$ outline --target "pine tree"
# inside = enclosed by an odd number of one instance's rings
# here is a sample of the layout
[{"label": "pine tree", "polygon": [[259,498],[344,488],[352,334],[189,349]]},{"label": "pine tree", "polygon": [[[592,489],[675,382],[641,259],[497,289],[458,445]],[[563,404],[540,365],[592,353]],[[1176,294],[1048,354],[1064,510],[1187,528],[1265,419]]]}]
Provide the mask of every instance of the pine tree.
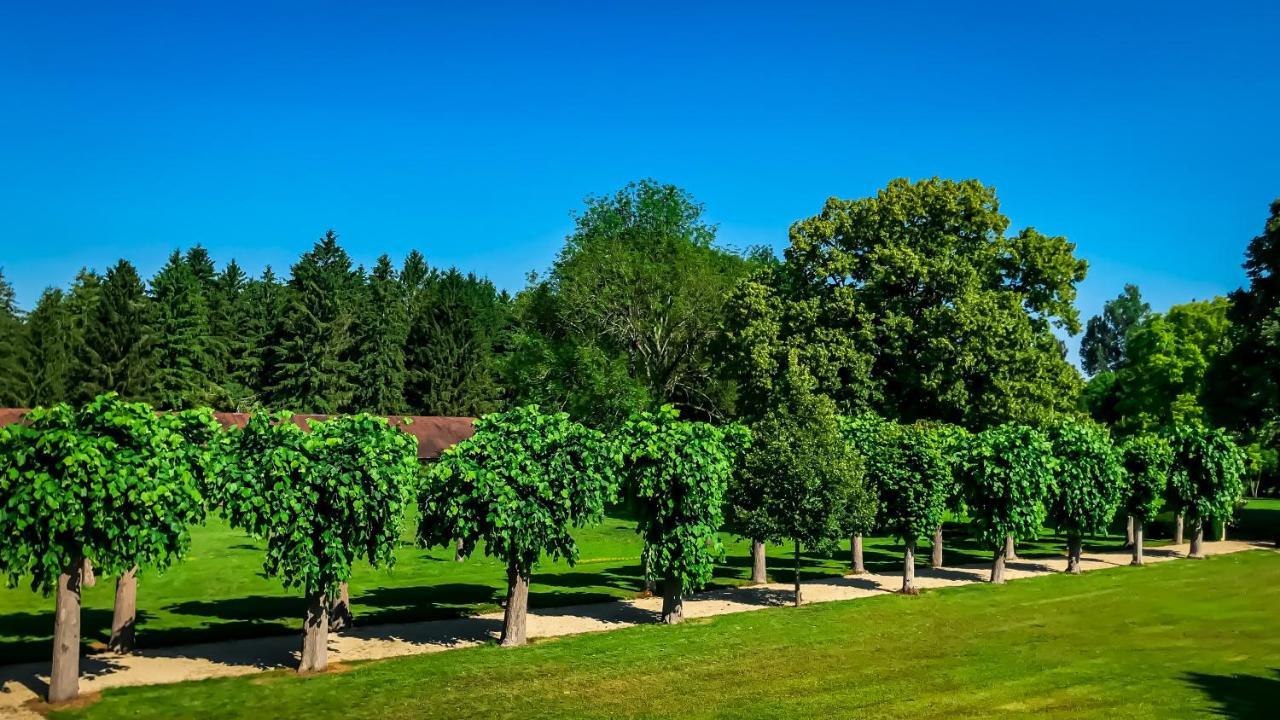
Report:
[{"label": "pine tree", "polygon": [[208,252],[203,246],[198,244],[188,250],[183,260],[203,289],[207,291],[211,289],[214,284],[216,277],[215,264]]},{"label": "pine tree", "polygon": [[16,304],[16,297],[13,287],[4,277],[2,269],[0,269],[0,406],[21,406],[27,398],[30,381],[26,371],[24,359],[28,352],[26,332]]},{"label": "pine tree", "polygon": [[287,288],[281,284],[269,265],[260,278],[247,284],[243,292],[241,301],[242,315],[239,333],[243,341],[243,351],[231,354],[230,377],[227,388],[231,407],[241,411],[250,411],[264,407],[268,397],[266,389],[276,373],[275,358],[271,343],[284,312]]},{"label": "pine tree", "polygon": [[71,330],[70,337],[70,361],[65,386],[66,400],[73,403],[81,403],[92,399],[96,383],[92,381],[92,360],[85,344],[90,326],[95,323],[102,290],[102,277],[89,268],[82,268],[78,273],[65,300]]},{"label": "pine tree", "polygon": [[215,373],[214,381],[219,389],[218,403],[227,407],[235,407],[240,399],[251,393],[247,388],[237,383],[235,368],[248,350],[248,338],[245,334],[246,309],[242,300],[249,282],[248,277],[233,258],[214,279],[207,293],[209,328]]},{"label": "pine tree", "polygon": [[153,338],[150,308],[143,284],[132,264],[122,259],[108,271],[99,288],[99,297],[86,323],[83,350],[86,360],[80,391],[82,396],[92,396],[115,390],[124,400],[148,400],[147,391],[153,367]]},{"label": "pine tree", "polygon": [[501,389],[498,380],[496,349],[505,319],[506,306],[490,281],[452,269],[445,273],[431,276],[413,309],[406,354],[407,381],[405,395],[411,409],[417,413],[434,415],[477,416],[500,409]]},{"label": "pine tree", "polygon": [[350,409],[355,395],[356,364],[353,360],[354,346],[352,331],[358,276],[351,268],[350,258],[338,244],[336,234],[331,230],[293,266],[286,307],[270,341],[273,347],[271,377],[267,393],[270,406],[300,412],[335,413]]},{"label": "pine tree", "polygon": [[369,279],[362,315],[359,353],[360,372],[356,403],[357,410],[379,414],[392,414],[403,412],[405,405],[404,391],[405,377],[405,346],[408,329],[403,287],[388,257],[385,253],[379,259]]},{"label": "pine tree", "polygon": [[30,384],[28,403],[32,406],[48,406],[69,400],[74,385],[76,369],[78,365],[78,347],[77,330],[70,297],[58,288],[48,288],[41,296],[27,319],[28,352],[26,356],[27,374]]},{"label": "pine tree", "polygon": [[149,379],[147,396],[157,407],[165,409],[184,409],[211,404],[215,400],[218,357],[210,330],[205,289],[197,273],[175,250],[166,264],[152,280],[153,317],[155,342],[153,348],[154,370]]}]

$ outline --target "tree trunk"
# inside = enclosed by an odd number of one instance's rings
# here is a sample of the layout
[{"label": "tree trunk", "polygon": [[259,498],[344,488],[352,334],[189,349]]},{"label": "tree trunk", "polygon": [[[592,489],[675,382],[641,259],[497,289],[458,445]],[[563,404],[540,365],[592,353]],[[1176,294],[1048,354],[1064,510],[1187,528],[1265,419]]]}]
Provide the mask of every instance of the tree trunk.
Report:
[{"label": "tree trunk", "polygon": [[1204,522],[1198,519],[1195,523],[1194,532],[1192,536],[1188,557],[1192,559],[1203,559],[1205,556],[1203,552],[1204,532]]},{"label": "tree trunk", "polygon": [[751,579],[750,583],[753,585],[761,585],[767,583],[766,547],[764,542],[757,540],[753,540],[751,544],[751,552],[752,566]]},{"label": "tree trunk", "polygon": [[1173,544],[1180,545],[1184,543],[1184,526],[1185,518],[1183,513],[1179,512],[1176,516],[1175,529],[1173,541]]},{"label": "tree trunk", "polygon": [[1135,519],[1133,515],[1128,515],[1126,527],[1126,541],[1124,547],[1126,548],[1130,548],[1134,545],[1135,529]]},{"label": "tree trunk", "polygon": [[1144,565],[1143,548],[1144,520],[1140,518],[1134,518],[1134,540],[1132,550],[1133,555],[1131,565],[1136,566],[1140,566]]},{"label": "tree trunk", "polygon": [[1221,523],[1219,541],[1223,542],[1227,541],[1227,524],[1226,520],[1222,520]]},{"label": "tree trunk", "polygon": [[1081,553],[1082,539],[1080,535],[1076,534],[1070,534],[1068,541],[1068,561],[1066,573],[1075,574],[1081,574]]},{"label": "tree trunk", "polygon": [[1015,539],[1012,535],[1006,536],[1005,550],[1004,554],[1006,559],[1011,561],[1019,559],[1016,552],[1016,543]]},{"label": "tree trunk", "polygon": [[338,595],[331,600],[328,618],[330,632],[337,632],[353,626],[354,618],[350,608],[350,601],[349,586],[347,582],[340,583]]},{"label": "tree trunk", "polygon": [[508,567],[508,592],[500,643],[501,647],[515,647],[524,645],[527,641],[528,592],[530,577],[529,571],[511,563]]},{"label": "tree trunk", "polygon": [[327,616],[327,598],[325,592],[316,592],[308,596],[306,617],[304,622],[303,645],[298,669],[299,673],[319,672],[327,668],[328,621]]},{"label": "tree trunk", "polygon": [[138,568],[134,566],[117,578],[111,634],[108,646],[111,651],[120,654],[127,654],[132,652],[135,646],[137,576]]},{"label": "tree trunk", "polygon": [[661,622],[670,625],[679,624],[683,619],[683,591],[681,579],[675,578],[666,578],[663,583],[663,598]]},{"label": "tree trunk", "polygon": [[797,539],[794,543],[794,605],[798,607],[803,603],[800,572],[800,555],[801,547],[800,543]]},{"label": "tree trunk", "polygon": [[1004,548],[1000,548],[995,551],[994,560],[990,580],[991,584],[1003,584],[1005,581],[1004,576],[1007,546]]},{"label": "tree trunk", "polygon": [[59,577],[56,594],[53,652],[48,695],[49,702],[56,703],[73,699],[78,696],[81,622],[81,607],[80,582],[85,563],[80,559],[75,559]]},{"label": "tree trunk", "polygon": [[94,587],[96,584],[96,576],[94,572],[93,564],[91,560],[87,558],[83,560],[83,567],[80,583],[81,587]]},{"label": "tree trunk", "polygon": [[905,543],[903,582],[901,592],[907,595],[917,595],[919,592],[914,583],[915,575],[915,541],[911,540]]},{"label": "tree trunk", "polygon": [[941,523],[935,530],[930,560],[930,566],[933,568],[941,568],[943,565],[943,529]]},{"label": "tree trunk", "polygon": [[465,560],[466,556],[464,552],[464,542],[462,538],[457,538],[455,541],[455,553],[454,562],[461,562]]},{"label": "tree trunk", "polygon": [[852,562],[852,571],[854,575],[866,573],[863,557],[863,537],[861,533],[853,535],[851,542]]}]

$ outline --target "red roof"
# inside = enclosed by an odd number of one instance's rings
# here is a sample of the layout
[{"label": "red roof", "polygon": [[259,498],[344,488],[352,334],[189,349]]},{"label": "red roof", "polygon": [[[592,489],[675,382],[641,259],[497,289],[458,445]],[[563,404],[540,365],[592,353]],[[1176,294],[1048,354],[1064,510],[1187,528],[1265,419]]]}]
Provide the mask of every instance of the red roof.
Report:
[{"label": "red roof", "polygon": [[[473,418],[440,416],[391,416],[387,418],[392,425],[414,436],[417,440],[419,459],[437,458],[443,450],[471,436],[474,431]],[[247,413],[214,412],[215,419],[225,427],[243,427],[251,416]],[[20,422],[28,410],[21,408],[0,408],[0,426]],[[304,429],[309,429],[308,420],[323,420],[328,416],[299,414],[292,416],[292,421]]]}]

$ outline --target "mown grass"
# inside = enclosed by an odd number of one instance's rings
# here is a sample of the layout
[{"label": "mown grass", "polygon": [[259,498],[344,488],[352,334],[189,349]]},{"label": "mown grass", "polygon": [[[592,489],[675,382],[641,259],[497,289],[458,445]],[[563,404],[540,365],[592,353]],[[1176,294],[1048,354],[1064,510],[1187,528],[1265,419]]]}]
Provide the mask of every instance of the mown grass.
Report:
[{"label": "mown grass", "polygon": [[[195,531],[189,558],[163,574],[144,571],[140,581],[138,643],[142,648],[298,632],[304,607],[298,594],[284,591],[278,580],[262,576],[262,545],[215,519]],[[462,563],[453,562],[452,550],[425,551],[414,547],[410,534],[405,536],[395,569],[381,572],[358,566],[351,585],[353,609],[360,624],[446,618],[495,610],[505,594],[505,571],[497,561],[477,555]],[[644,590],[638,558],[641,550],[632,519],[618,511],[600,525],[578,531],[581,557],[575,568],[563,563],[545,563],[534,573],[530,596],[531,607],[551,607],[632,597]],[[21,587],[0,592],[0,662],[43,661],[49,657],[53,617],[53,601]],[[83,635],[86,647],[99,647],[108,640],[115,579],[99,578],[98,586],[84,590]],[[1239,536],[1269,537],[1280,524],[1280,500],[1253,501],[1242,515]],[[749,576],[749,546],[744,542],[725,534],[726,558],[716,572],[715,585],[742,584]],[[947,524],[945,562],[949,565],[989,561],[990,554],[965,537],[962,523]],[[802,578],[845,573],[849,562],[847,546],[831,553],[808,552],[802,558]],[[902,546],[888,538],[874,537],[866,540],[866,559],[871,570],[899,571]],[[1021,546],[1020,553],[1027,557],[1062,554],[1063,540],[1048,531],[1041,540]],[[771,548],[771,576],[784,583],[792,580],[791,559],[785,548]],[[1170,535],[1171,520],[1165,518],[1147,531],[1154,545]],[[1092,540],[1091,548],[1116,549],[1122,538],[1116,534]],[[918,560],[927,563],[927,548],[922,546]]]},{"label": "mown grass", "polygon": [[641,626],[612,632],[548,640],[517,650],[487,647],[351,665],[343,671],[303,679],[283,671],[259,676],[107,691],[95,705],[54,715],[89,719],[210,717],[477,718],[809,718],[813,717],[912,718],[1022,717],[1075,718],[1270,717],[1280,693],[1280,554],[1257,551],[1196,561],[1185,560],[1071,576],[1061,575],[996,586],[978,585],[926,592],[919,597],[892,596],[730,615],[675,627]]}]

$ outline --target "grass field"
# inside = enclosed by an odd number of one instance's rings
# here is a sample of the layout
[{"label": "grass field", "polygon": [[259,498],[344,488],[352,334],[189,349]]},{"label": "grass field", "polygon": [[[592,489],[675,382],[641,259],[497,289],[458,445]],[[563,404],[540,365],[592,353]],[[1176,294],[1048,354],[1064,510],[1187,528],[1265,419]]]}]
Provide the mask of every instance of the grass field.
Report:
[{"label": "grass field", "polygon": [[902,718],[1010,717],[1077,718],[1272,717],[1280,683],[1280,554],[1255,551],[1195,562],[1182,560],[1141,568],[1124,567],[1078,576],[1058,575],[997,586],[977,585],[926,592],[917,598],[889,594],[867,599],[729,615],[674,627],[647,625],[605,633],[548,640],[517,650],[486,647],[350,665],[337,672],[301,679],[286,670],[259,676],[107,691],[96,704],[54,716],[93,719],[211,717],[467,718],[471,717]]},{"label": "grass field", "polygon": [[[278,581],[261,575],[262,546],[214,519],[207,526],[195,529],[190,557],[163,575],[144,572],[139,584],[139,646],[153,647],[299,631],[303,609],[301,597],[283,590]],[[407,536],[393,571],[358,568],[351,585],[354,612],[360,624],[453,617],[496,609],[505,592],[505,572],[498,562],[478,555],[462,563],[453,562],[452,551],[422,551]],[[581,559],[575,568],[562,563],[545,563],[534,575],[529,599],[532,607],[548,607],[633,597],[643,589],[639,565],[640,543],[631,520],[617,513],[601,525],[580,531]],[[51,641],[54,602],[22,587],[0,591],[0,656],[7,662],[47,660]],[[87,647],[102,646],[109,636],[114,579],[101,577],[97,586],[84,590],[83,633]],[[1242,513],[1239,536],[1269,537],[1270,528],[1280,528],[1280,500],[1255,501]],[[726,559],[715,575],[717,585],[739,584],[749,577],[748,544],[726,535]],[[964,526],[948,525],[945,563],[987,562],[991,557],[964,537]],[[832,554],[807,554],[803,559],[802,578],[842,573],[849,567],[847,546]],[[871,569],[899,569],[902,547],[887,538],[869,538],[866,544],[865,556]],[[1049,533],[1038,542],[1023,545],[1019,553],[1028,557],[1062,554],[1063,540]],[[772,548],[771,573],[777,581],[791,581],[791,560],[783,548]],[[1168,520],[1151,528],[1148,538],[1168,537]],[[1119,536],[1095,539],[1094,546],[1115,549]],[[927,563],[927,548],[918,559]]]}]

